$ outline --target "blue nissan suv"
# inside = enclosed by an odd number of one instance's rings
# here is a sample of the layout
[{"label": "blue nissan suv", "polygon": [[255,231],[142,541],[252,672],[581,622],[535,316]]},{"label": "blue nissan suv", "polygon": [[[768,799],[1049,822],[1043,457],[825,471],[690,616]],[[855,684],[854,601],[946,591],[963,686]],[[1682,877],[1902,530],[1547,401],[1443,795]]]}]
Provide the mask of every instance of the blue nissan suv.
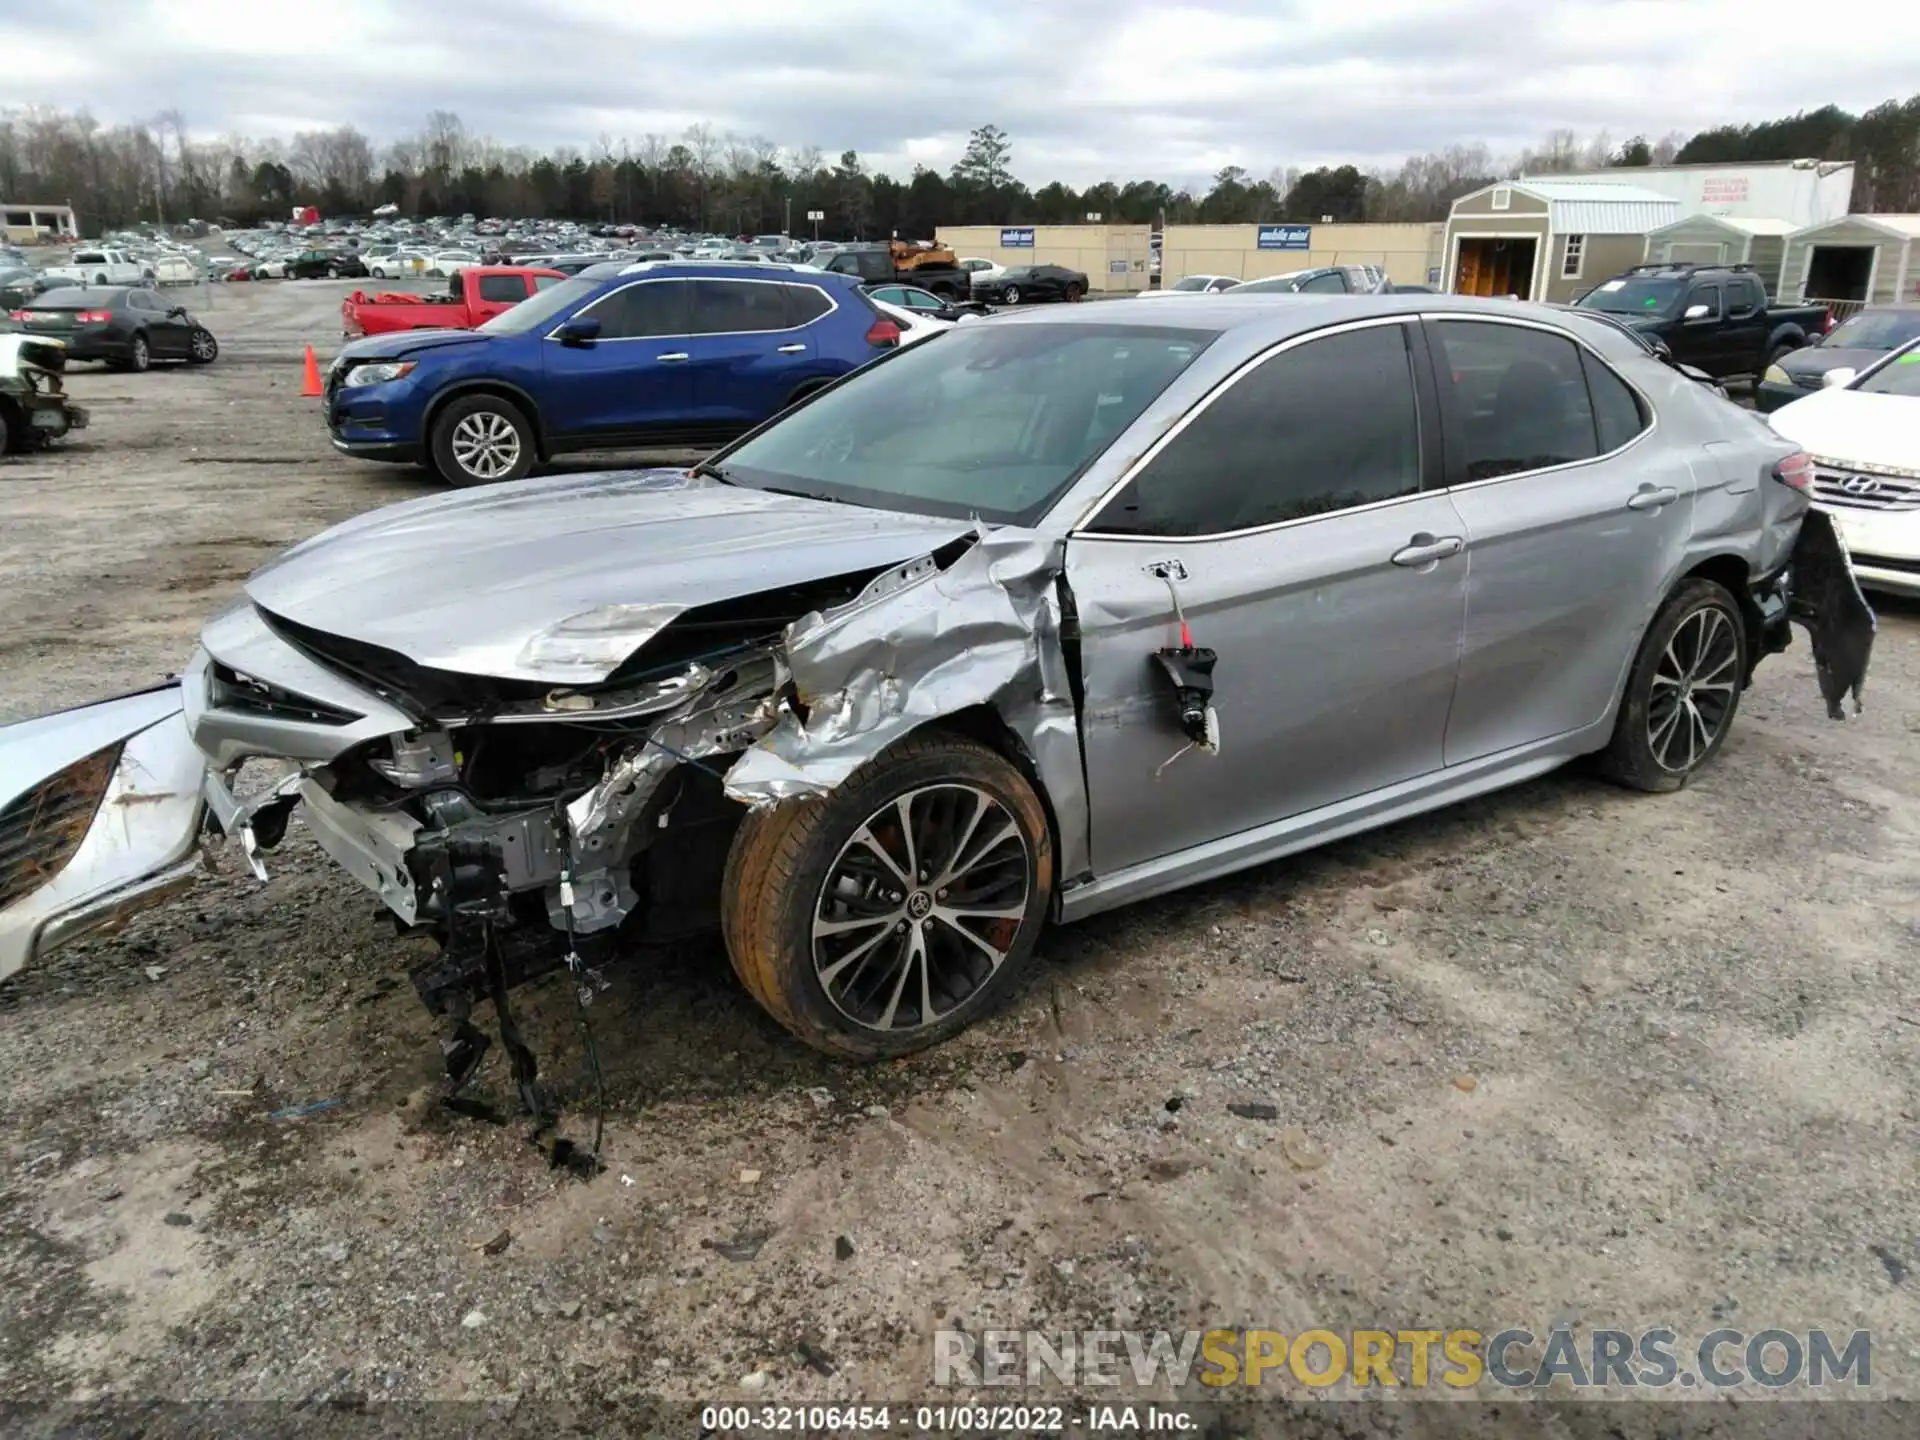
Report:
[{"label": "blue nissan suv", "polygon": [[565,452],[656,446],[703,446],[728,441],[899,343],[900,331],[861,293],[859,278],[785,266],[619,262],[596,265],[521,302],[472,331],[428,330],[374,335],[347,345],[333,361],[326,382],[326,419],[335,448],[353,457],[428,465],[453,485],[519,480],[538,462]]}]

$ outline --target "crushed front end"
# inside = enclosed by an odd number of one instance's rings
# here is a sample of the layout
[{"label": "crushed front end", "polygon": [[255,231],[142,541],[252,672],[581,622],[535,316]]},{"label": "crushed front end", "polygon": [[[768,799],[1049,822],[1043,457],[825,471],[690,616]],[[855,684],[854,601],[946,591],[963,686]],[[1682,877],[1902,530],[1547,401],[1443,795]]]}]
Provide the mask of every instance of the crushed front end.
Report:
[{"label": "crushed front end", "polygon": [[0,410],[7,422],[0,430],[10,449],[24,450],[43,446],[89,424],[89,413],[65,395],[63,377],[66,360],[66,346],[59,340],[27,335],[0,334]]}]

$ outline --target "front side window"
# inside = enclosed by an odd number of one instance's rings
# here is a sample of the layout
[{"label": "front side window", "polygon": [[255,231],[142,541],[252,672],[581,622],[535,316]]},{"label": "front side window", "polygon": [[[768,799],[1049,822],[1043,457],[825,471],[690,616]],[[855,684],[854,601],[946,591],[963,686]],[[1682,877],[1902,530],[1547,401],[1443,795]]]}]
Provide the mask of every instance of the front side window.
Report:
[{"label": "front side window", "polygon": [[601,323],[600,340],[615,340],[689,334],[689,283],[682,281],[651,281],[631,284],[603,298],[582,312],[576,318],[597,320]]},{"label": "front side window", "polygon": [[1590,459],[1600,453],[1592,403],[1578,345],[1563,336],[1521,326],[1447,320],[1434,323],[1441,358],[1438,377],[1448,423],[1448,450],[1455,483],[1476,481]]},{"label": "front side window", "polygon": [[1177,536],[1223,534],[1319,515],[1415,493],[1420,488],[1420,437],[1407,324],[1367,327],[1307,342],[1273,356],[1231,382],[1102,510],[1093,528],[1099,532]]},{"label": "front side window", "polygon": [[1035,521],[1215,338],[1214,332],[1180,328],[1116,324],[1067,326],[960,326],[933,344],[906,347],[796,409],[759,434],[717,457],[726,480],[744,485],[908,512],[1022,525]]},{"label": "front side window", "polygon": [[1699,318],[1703,320],[1715,320],[1721,317],[1721,291],[1718,285],[1697,286],[1688,296],[1685,309],[1690,311],[1699,306],[1706,306],[1706,314]]}]

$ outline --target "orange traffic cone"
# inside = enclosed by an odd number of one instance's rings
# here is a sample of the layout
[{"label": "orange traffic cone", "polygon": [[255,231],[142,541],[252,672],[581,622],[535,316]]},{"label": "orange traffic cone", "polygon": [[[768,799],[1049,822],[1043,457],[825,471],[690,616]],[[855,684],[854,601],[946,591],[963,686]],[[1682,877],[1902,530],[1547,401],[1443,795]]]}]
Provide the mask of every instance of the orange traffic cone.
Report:
[{"label": "orange traffic cone", "polygon": [[305,347],[305,370],[302,397],[321,397],[324,393],[314,348],[310,344]]}]

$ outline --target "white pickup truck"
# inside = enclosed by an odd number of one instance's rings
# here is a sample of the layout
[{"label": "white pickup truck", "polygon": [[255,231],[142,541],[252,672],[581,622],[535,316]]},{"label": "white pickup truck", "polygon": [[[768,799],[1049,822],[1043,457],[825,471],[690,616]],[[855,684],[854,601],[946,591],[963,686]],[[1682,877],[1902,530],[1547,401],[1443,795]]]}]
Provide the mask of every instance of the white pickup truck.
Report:
[{"label": "white pickup truck", "polygon": [[44,273],[74,279],[84,284],[101,285],[138,285],[152,278],[149,268],[118,249],[83,249],[75,252],[67,265],[47,267]]}]

